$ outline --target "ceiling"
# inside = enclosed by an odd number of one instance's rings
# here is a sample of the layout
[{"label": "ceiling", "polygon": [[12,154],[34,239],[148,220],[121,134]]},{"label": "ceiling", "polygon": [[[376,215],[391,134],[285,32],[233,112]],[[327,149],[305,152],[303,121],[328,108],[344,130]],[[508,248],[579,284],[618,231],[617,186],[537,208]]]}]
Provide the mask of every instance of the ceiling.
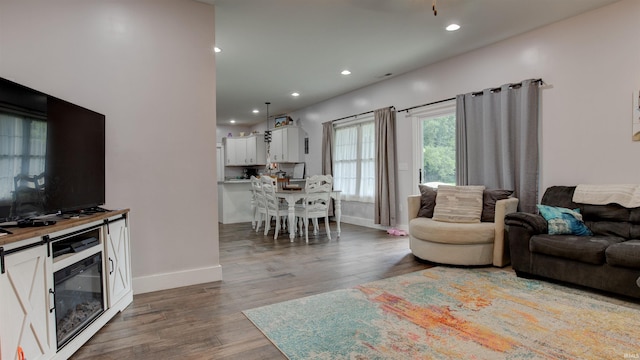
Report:
[{"label": "ceiling", "polygon": [[[237,125],[252,125],[266,120],[266,102],[270,101],[269,112],[271,116],[291,112],[374,83],[490,44],[575,15],[612,3],[618,0],[436,0],[437,17],[432,10],[432,0],[199,0],[216,6],[216,45],[223,51],[216,54],[217,102],[217,125],[228,125],[233,118]],[[445,27],[452,23],[458,23],[462,28],[454,32],[445,31]],[[353,73],[347,76],[339,74],[345,68]],[[292,92],[298,92],[301,96],[291,97]]]}]

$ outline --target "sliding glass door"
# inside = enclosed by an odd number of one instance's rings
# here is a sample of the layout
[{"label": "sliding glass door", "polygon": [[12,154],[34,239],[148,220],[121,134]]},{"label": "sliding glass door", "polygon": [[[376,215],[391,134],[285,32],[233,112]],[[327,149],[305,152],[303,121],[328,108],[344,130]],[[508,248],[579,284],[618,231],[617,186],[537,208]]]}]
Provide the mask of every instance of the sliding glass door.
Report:
[{"label": "sliding glass door", "polygon": [[426,184],[435,188],[440,184],[448,184],[455,185],[456,179],[456,131],[455,100],[450,101],[425,107],[412,113],[413,138],[413,172],[414,176],[413,185],[414,193],[418,193],[418,184]]}]

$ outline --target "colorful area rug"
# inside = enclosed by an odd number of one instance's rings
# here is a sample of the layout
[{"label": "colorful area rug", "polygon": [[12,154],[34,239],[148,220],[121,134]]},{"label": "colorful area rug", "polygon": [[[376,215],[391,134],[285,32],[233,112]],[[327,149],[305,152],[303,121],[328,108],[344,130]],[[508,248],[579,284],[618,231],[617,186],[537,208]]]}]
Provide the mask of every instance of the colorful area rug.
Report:
[{"label": "colorful area rug", "polygon": [[466,269],[437,267],[422,271],[370,283],[350,289],[335,291],[249,310],[243,313],[290,359],[540,359],[613,359],[640,358],[640,310],[631,306],[618,305],[594,294],[540,281],[517,278],[513,272],[496,269]]}]

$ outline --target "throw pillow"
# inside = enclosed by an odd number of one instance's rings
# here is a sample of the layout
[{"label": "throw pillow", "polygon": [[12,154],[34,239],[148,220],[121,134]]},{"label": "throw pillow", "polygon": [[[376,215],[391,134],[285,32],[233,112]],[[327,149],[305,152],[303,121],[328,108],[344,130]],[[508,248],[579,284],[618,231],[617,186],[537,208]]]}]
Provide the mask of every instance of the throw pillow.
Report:
[{"label": "throw pillow", "polygon": [[593,235],[589,228],[583,222],[579,209],[570,210],[566,208],[543,205],[537,205],[540,214],[544,217],[548,224],[548,233],[552,235],[555,234],[568,234],[580,236],[589,236]]},{"label": "throw pillow", "polygon": [[434,209],[436,202],[436,197],[437,193],[435,189],[425,185],[419,185],[421,195],[420,208],[417,215],[419,217],[424,217],[431,218],[433,215]]},{"label": "throw pillow", "polygon": [[448,222],[463,223],[476,223],[480,222],[483,204],[483,196],[484,186],[457,186],[439,185],[436,198],[436,204],[434,209],[433,220]]},{"label": "throw pillow", "polygon": [[492,190],[484,190],[483,195],[483,208],[481,218],[481,222],[495,222],[495,206],[497,201],[500,200],[507,199],[512,193],[513,195],[513,190],[494,189]]}]

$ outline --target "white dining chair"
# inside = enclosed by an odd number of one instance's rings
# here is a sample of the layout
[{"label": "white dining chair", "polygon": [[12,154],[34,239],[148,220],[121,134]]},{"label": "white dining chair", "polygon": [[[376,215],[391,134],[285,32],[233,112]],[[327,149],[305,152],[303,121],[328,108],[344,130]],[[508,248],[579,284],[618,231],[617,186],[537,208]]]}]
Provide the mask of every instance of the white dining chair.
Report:
[{"label": "white dining chair", "polygon": [[261,176],[261,187],[264,198],[264,200],[266,211],[266,218],[264,235],[267,235],[270,230],[272,217],[275,217],[276,222],[275,229],[274,240],[277,239],[280,229],[286,229],[286,220],[288,217],[288,209],[287,204],[280,202],[276,195],[277,182],[276,179],[269,176]]},{"label": "white dining chair", "polygon": [[261,180],[255,176],[251,176],[251,188],[252,194],[251,203],[252,225],[256,232],[258,232],[264,220],[266,224],[267,215],[266,206],[264,197],[262,189]]},{"label": "white dining chair", "polygon": [[314,227],[314,235],[319,234],[318,218],[324,217],[325,221],[325,226],[327,237],[331,239],[329,220],[330,195],[332,190],[332,182],[333,180],[331,175],[315,175],[306,179],[305,190],[305,197],[300,205],[296,205],[295,214],[299,220],[298,222],[300,234],[302,234],[302,225],[304,225],[305,240],[308,244],[308,232],[309,220],[312,220]]}]

